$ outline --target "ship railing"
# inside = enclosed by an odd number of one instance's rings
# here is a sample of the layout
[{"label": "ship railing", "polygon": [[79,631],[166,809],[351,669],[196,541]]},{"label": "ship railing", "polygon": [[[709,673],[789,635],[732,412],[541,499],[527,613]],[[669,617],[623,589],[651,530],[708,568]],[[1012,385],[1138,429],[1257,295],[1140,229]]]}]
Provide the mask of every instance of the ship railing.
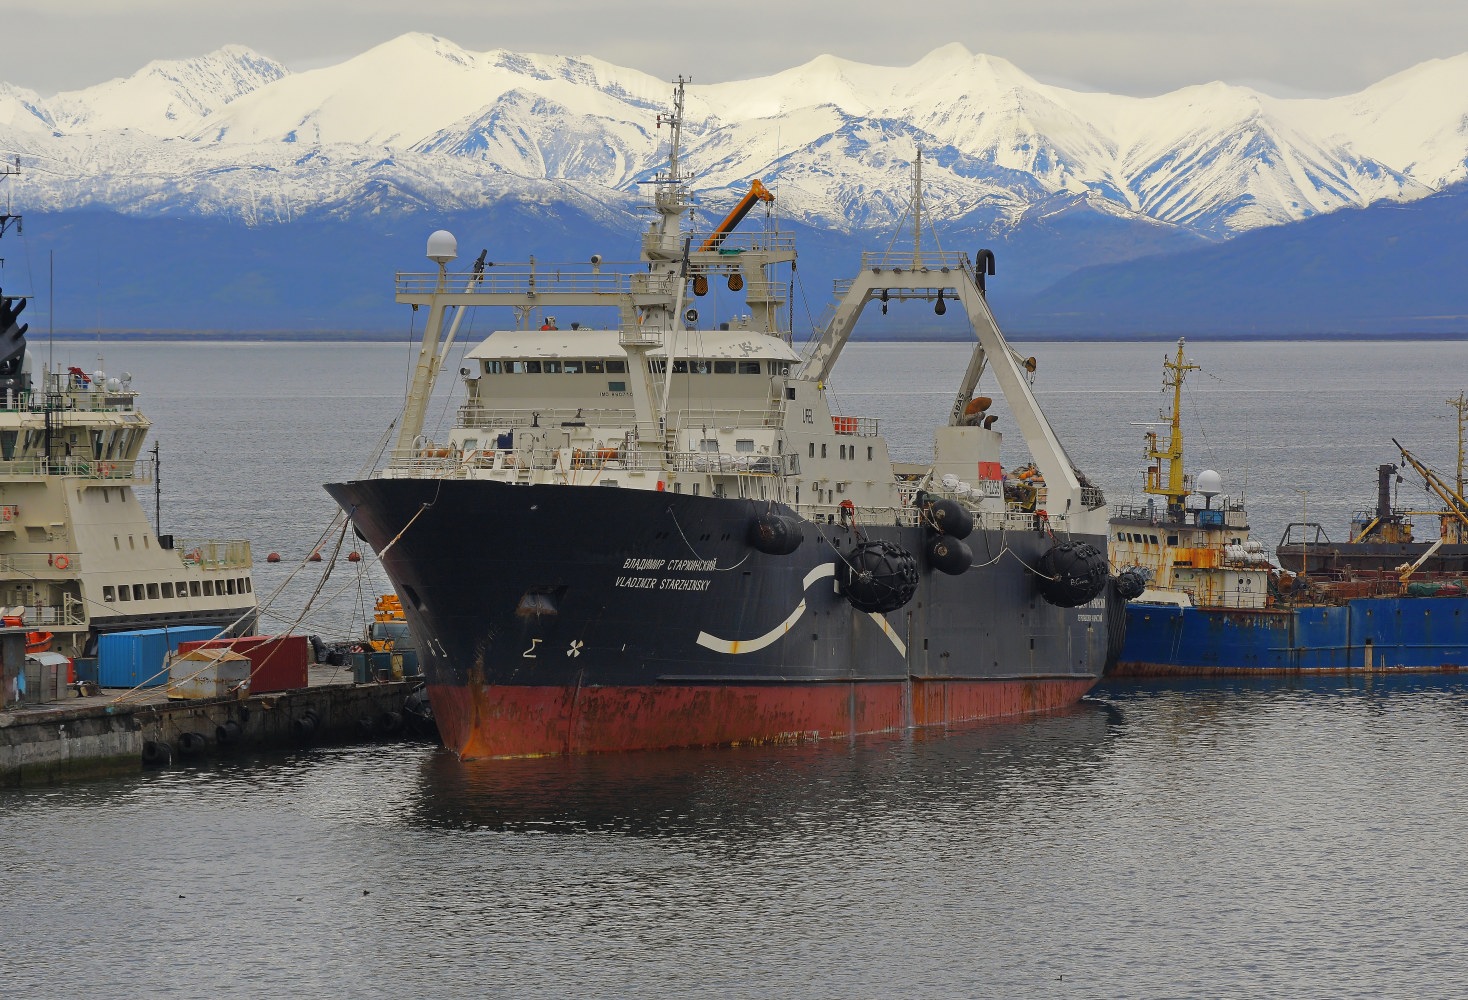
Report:
[{"label": "ship railing", "polygon": [[633,421],[634,412],[630,406],[626,408],[598,408],[580,407],[558,408],[496,408],[464,403],[458,410],[456,420],[458,426],[468,428],[513,428],[537,425],[544,428],[584,425],[594,429],[606,425],[609,431],[620,436]]},{"label": "ship railing", "polygon": [[761,409],[686,409],[678,411],[669,418],[680,433],[702,428],[710,431],[783,426],[783,412],[777,404]]},{"label": "ship railing", "polygon": [[249,569],[253,563],[250,541],[241,539],[199,539],[177,538],[172,541],[174,550],[183,564],[211,570],[222,569]]},{"label": "ship railing", "polygon": [[137,393],[128,389],[108,390],[97,390],[76,386],[69,382],[59,384],[51,394],[36,390],[19,393],[9,390],[0,395],[0,410],[41,413],[49,411],[56,412],[76,411],[81,412],[125,412],[134,410]]},{"label": "ship railing", "polygon": [[[634,290],[635,280],[647,275],[621,272],[608,265],[606,270],[587,264],[542,264],[534,261],[521,263],[497,263],[483,271],[477,279],[463,272],[450,273],[444,281],[437,272],[397,272],[395,282],[396,294],[420,296],[440,291],[471,295],[521,295],[530,298],[537,294],[579,294],[593,296],[626,294]],[[629,269],[640,265],[624,264]]]},{"label": "ship railing", "polygon": [[[731,266],[740,254],[751,252],[779,252],[786,253],[795,251],[795,237],[793,233],[775,230],[750,229],[724,234],[716,250],[708,251],[730,259]],[[690,232],[682,235],[690,240],[690,251],[697,253],[712,236],[711,232]]]},{"label": "ship railing", "polygon": [[1106,500],[1103,492],[1100,488],[1092,486],[1081,486],[1081,493],[1082,505],[1088,510],[1097,510],[1106,506]]},{"label": "ship railing", "polygon": [[82,611],[82,602],[71,599],[64,608],[48,604],[33,604],[24,606],[23,627],[31,628],[40,627],[79,626],[87,624]]},{"label": "ship railing", "polygon": [[[942,275],[955,271],[970,271],[971,266],[968,254],[960,251],[944,251],[933,249],[911,250],[864,251],[861,258],[862,269],[878,269],[900,272],[934,273],[936,280]],[[952,285],[951,279],[945,284]]]},{"label": "ship railing", "polygon": [[920,524],[920,513],[912,507],[866,506],[843,507],[838,504],[818,504],[802,503],[789,505],[797,514],[806,520],[818,524],[842,525],[849,524],[872,526],[895,526],[912,527]]},{"label": "ship railing", "polygon": [[839,435],[852,435],[860,437],[874,437],[879,435],[879,419],[871,417],[841,416],[833,414],[831,418],[834,432]]},{"label": "ship railing", "polygon": [[44,576],[51,574],[75,575],[82,567],[82,558],[78,552],[52,552],[9,553],[0,556],[0,573],[17,574],[28,576]]},{"label": "ship railing", "polygon": [[151,461],[111,461],[71,456],[58,456],[48,459],[38,457],[0,461],[0,476],[33,476],[68,475],[100,480],[120,480],[129,485],[140,483],[144,484],[153,482],[153,467]]},{"label": "ship railing", "polygon": [[794,456],[745,453],[697,452],[675,452],[670,463],[675,472],[707,472],[717,474],[791,475]]},{"label": "ship railing", "polygon": [[1152,524],[1160,524],[1167,520],[1166,516],[1165,507],[1127,504],[1113,504],[1110,509],[1110,516],[1114,519],[1122,519],[1132,521],[1139,521]]}]

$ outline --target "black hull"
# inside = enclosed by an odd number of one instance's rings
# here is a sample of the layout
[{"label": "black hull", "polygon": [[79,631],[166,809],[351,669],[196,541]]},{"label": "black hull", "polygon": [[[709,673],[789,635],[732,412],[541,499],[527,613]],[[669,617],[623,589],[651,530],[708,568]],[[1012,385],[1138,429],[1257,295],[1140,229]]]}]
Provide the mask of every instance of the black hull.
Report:
[{"label": "black hull", "polygon": [[[917,593],[903,609],[879,616],[856,611],[835,584],[838,564],[861,538],[889,540],[921,558],[925,528],[896,526],[851,528],[802,521],[803,542],[791,555],[768,555],[747,544],[748,527],[765,503],[602,487],[516,486],[493,482],[374,479],[327,486],[374,549],[404,601],[448,746],[463,750],[478,745],[472,732],[521,724],[505,716],[544,710],[544,698],[570,699],[573,713],[584,692],[621,688],[654,699],[667,689],[721,687],[767,691],[828,685],[831,691],[892,690],[883,699],[921,699],[912,684],[988,682],[993,691],[1014,687],[1017,710],[1054,704],[1030,704],[1035,698],[1074,701],[1103,673],[1107,650],[1104,598],[1082,608],[1063,610],[1042,600],[1029,569],[1054,542],[1038,532],[976,532],[969,537],[975,566],[955,577],[923,567]],[[516,689],[541,708],[496,706],[496,720],[483,719],[486,688]],[[670,745],[666,719],[656,720],[659,736],[644,745]],[[451,705],[449,691],[470,692],[472,703]],[[1050,681],[1043,695],[1014,686]],[[615,745],[641,745],[634,727]],[[905,718],[924,714],[900,703],[893,711]],[[814,692],[800,702],[829,700],[835,696]],[[525,753],[555,739],[531,739]],[[666,711],[693,711],[674,699]],[[945,699],[971,697],[945,688]],[[1104,548],[1100,536],[1081,539]]]}]

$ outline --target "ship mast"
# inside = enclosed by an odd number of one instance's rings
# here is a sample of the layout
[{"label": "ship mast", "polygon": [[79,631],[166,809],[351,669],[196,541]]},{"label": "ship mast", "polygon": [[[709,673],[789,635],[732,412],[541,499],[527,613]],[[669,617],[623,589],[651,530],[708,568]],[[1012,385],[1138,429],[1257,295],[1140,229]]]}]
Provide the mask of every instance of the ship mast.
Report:
[{"label": "ship mast", "polygon": [[1464,473],[1465,460],[1464,437],[1465,423],[1468,423],[1468,397],[1461,390],[1457,398],[1450,398],[1447,403],[1456,410],[1458,418],[1457,423],[1457,458],[1456,477],[1457,493],[1460,497],[1464,495],[1465,478]]},{"label": "ship mast", "polygon": [[[1183,440],[1180,420],[1182,387],[1187,371],[1199,370],[1200,366],[1185,360],[1183,351],[1185,340],[1181,337],[1177,343],[1176,359],[1164,359],[1164,387],[1173,389],[1173,401],[1170,422],[1170,439],[1167,449],[1158,449],[1156,431],[1146,433],[1147,457],[1156,463],[1148,468],[1144,492],[1167,498],[1168,513],[1180,514],[1190,493],[1185,481]],[[1162,481],[1164,460],[1167,464],[1166,484]]]}]

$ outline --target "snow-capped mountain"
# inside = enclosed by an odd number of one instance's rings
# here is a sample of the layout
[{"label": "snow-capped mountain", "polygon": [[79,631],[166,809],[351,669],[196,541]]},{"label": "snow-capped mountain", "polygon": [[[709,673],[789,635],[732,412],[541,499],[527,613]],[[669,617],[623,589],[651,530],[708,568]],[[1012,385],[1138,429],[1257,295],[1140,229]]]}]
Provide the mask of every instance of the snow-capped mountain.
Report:
[{"label": "snow-capped mountain", "polygon": [[[939,219],[964,217],[982,205],[1000,227],[1058,195],[1076,196],[1095,209],[1177,227],[1212,239],[1382,200],[1411,201],[1468,176],[1468,55],[1423,64],[1356,94],[1328,100],[1285,100],[1214,82],[1147,99],[1078,92],[1041,84],[1010,63],[949,44],[907,68],[877,67],[826,56],[767,78],[688,88],[684,161],[713,212],[756,176],[776,191],[782,213],[839,231],[883,226],[901,213],[914,149],[926,151],[929,206]],[[151,63],[132,77],[47,98],[0,83],[0,150],[45,164],[29,178],[27,198],[36,209],[109,208],[124,212],[232,217],[253,224],[312,215],[480,206],[510,188],[524,192],[548,181],[573,181],[585,197],[619,212],[665,156],[666,131],[655,126],[672,93],[669,83],[592,58],[468,51],[436,36],[409,33],[335,66],[295,74],[249,49],[233,45],[197,59]]]}]

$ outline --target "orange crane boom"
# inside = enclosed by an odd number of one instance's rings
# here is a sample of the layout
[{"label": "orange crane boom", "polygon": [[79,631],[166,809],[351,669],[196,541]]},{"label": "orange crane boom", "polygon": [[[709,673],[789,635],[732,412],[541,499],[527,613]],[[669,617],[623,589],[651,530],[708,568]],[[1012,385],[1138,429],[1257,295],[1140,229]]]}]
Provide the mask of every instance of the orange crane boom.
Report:
[{"label": "orange crane boom", "polygon": [[717,249],[727,235],[738,225],[754,206],[757,201],[770,202],[774,201],[774,196],[762,183],[759,179],[754,179],[749,191],[704,242],[700,249],[706,251]]}]

